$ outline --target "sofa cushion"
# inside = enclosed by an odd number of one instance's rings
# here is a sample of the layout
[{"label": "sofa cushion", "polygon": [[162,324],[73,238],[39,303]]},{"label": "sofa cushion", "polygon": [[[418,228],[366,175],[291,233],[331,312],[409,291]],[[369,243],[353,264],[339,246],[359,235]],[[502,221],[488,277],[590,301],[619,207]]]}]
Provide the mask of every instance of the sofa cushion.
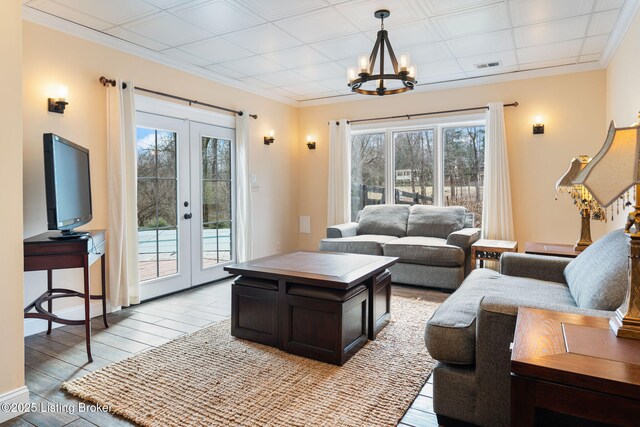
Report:
[{"label": "sofa cushion", "polygon": [[602,310],[615,310],[623,303],[628,285],[628,271],[627,267],[629,248],[629,239],[621,229],[609,233],[592,244],[566,266],[564,274],[570,290],[579,307]]},{"label": "sofa cushion", "polygon": [[407,236],[415,236],[434,237],[446,239],[448,235],[463,228],[465,224],[467,210],[463,207],[443,207],[420,205],[413,205],[410,210],[407,228]]},{"label": "sofa cushion", "polygon": [[359,236],[340,238],[326,238],[321,240],[320,247],[320,251],[336,252],[360,254],[371,255],[383,255],[383,245],[388,242],[397,239],[396,237],[384,235],[359,235]]},{"label": "sofa cushion", "polygon": [[446,239],[430,237],[411,236],[400,238],[387,242],[382,249],[385,256],[399,257],[399,262],[435,266],[460,266],[464,264],[465,255],[463,250],[456,246],[448,245]]},{"label": "sofa cushion", "polygon": [[360,216],[357,228],[357,235],[385,235],[389,236],[402,237],[406,236],[407,225],[407,221],[409,214],[409,206],[405,205],[371,205],[364,208]]},{"label": "sofa cushion", "polygon": [[473,271],[462,284],[436,311],[427,323],[425,334],[425,341],[430,354],[437,360],[448,363],[465,364],[474,364],[475,360],[476,332],[476,316],[481,301],[484,297],[491,296],[506,298],[520,305],[537,305],[543,307],[547,305],[563,305],[577,307],[567,285],[558,283],[525,278],[507,276],[488,269],[479,269]]}]

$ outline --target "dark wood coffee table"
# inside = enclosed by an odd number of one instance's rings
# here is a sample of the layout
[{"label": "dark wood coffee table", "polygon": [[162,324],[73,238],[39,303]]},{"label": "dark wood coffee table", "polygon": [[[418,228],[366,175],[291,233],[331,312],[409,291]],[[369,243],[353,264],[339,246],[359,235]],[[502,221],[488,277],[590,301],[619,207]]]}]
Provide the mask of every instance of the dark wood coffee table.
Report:
[{"label": "dark wood coffee table", "polygon": [[387,324],[390,311],[391,278],[387,268],[396,262],[398,258],[352,254],[298,251],[289,254],[267,257],[225,267],[226,271],[239,276],[232,286],[232,321],[231,332],[233,336],[277,347],[288,352],[331,363],[342,365],[370,339],[375,339],[376,335]]}]

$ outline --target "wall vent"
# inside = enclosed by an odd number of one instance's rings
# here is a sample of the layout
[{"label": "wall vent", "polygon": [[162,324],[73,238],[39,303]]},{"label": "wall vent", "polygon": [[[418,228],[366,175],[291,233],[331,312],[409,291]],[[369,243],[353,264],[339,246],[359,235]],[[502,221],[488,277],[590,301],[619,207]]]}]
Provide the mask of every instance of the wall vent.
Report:
[{"label": "wall vent", "polygon": [[500,62],[498,61],[494,62],[492,62],[480,64],[475,64],[476,68],[478,69],[482,69],[496,67],[500,65]]}]

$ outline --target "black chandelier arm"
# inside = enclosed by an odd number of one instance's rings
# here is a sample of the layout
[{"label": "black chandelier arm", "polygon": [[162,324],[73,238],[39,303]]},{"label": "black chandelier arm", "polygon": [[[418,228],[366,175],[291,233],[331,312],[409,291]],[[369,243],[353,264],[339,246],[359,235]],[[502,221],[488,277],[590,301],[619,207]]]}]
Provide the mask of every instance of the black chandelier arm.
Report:
[{"label": "black chandelier arm", "polygon": [[377,37],[376,41],[373,48],[369,58],[369,66],[368,70],[370,75],[374,73],[374,68],[378,53],[380,44],[382,40],[381,35],[382,31],[379,31]]},{"label": "black chandelier arm", "polygon": [[376,90],[367,90],[356,88],[352,88],[352,90],[358,93],[366,95],[376,95],[380,96],[387,95],[397,94],[405,92],[409,90],[411,90],[411,88],[407,87],[398,88],[398,89],[380,91]]},{"label": "black chandelier arm", "polygon": [[359,78],[352,80],[349,85],[352,86],[357,83],[364,83],[369,81],[380,80],[400,80],[408,82],[415,84],[416,82],[415,78],[410,76],[405,72],[398,74],[376,74],[372,75],[366,74],[361,74]]},{"label": "black chandelier arm", "polygon": [[385,42],[394,71],[395,74],[399,74],[398,63],[394,52],[389,40],[388,35],[387,33],[385,36]]}]

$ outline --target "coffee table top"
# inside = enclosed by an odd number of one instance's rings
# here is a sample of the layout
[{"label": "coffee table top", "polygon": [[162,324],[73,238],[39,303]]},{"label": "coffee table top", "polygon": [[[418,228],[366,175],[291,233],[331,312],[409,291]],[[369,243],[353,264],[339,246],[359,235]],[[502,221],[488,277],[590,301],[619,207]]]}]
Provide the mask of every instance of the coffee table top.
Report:
[{"label": "coffee table top", "polygon": [[275,279],[283,278],[301,283],[339,289],[347,289],[394,264],[399,258],[390,257],[354,254],[338,253],[297,251],[292,253],[267,257],[225,267],[225,271],[236,274],[252,277]]}]

